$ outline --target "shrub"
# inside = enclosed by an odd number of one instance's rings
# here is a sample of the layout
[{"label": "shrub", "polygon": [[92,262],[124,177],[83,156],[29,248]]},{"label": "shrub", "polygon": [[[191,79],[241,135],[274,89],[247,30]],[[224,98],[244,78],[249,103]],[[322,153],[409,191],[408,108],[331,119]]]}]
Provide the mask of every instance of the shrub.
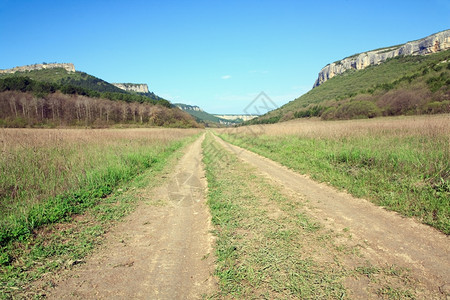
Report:
[{"label": "shrub", "polygon": [[322,106],[318,105],[312,105],[314,106],[310,106],[307,110],[303,110],[295,112],[294,115],[295,118],[300,118],[311,117],[320,116],[322,112],[324,109]]},{"label": "shrub", "polygon": [[295,117],[295,113],[290,111],[290,112],[287,113],[283,115],[281,119],[279,120],[282,122],[294,119]]},{"label": "shrub", "polygon": [[431,102],[426,104],[424,108],[424,113],[434,114],[441,113],[450,113],[450,100],[440,102],[438,101]]},{"label": "shrub", "polygon": [[448,73],[444,72],[439,75],[440,76],[435,76],[430,78],[426,81],[430,90],[433,92],[435,92],[442,88],[442,87],[450,84],[450,77]]},{"label": "shrub", "polygon": [[334,106],[328,108],[322,113],[321,118],[324,120],[330,120],[335,118],[336,107],[332,107]]},{"label": "shrub", "polygon": [[335,118],[342,119],[351,119],[368,118],[372,118],[380,115],[380,109],[373,102],[365,101],[352,101],[339,106],[334,114]]},{"label": "shrub", "polygon": [[383,108],[383,115],[388,116],[399,115],[414,112],[416,113],[427,101],[431,96],[429,92],[425,89],[419,89],[411,90],[399,89],[388,92],[381,96],[377,102],[377,106]]}]

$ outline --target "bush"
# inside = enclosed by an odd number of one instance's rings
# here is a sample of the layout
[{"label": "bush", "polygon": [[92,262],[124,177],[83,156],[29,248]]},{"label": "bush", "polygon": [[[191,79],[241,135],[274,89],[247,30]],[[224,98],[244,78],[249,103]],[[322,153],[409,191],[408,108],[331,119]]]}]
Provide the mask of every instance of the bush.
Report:
[{"label": "bush", "polygon": [[387,116],[402,115],[402,114],[417,113],[420,107],[424,105],[430,97],[430,93],[425,89],[417,89],[413,90],[398,89],[389,92],[383,95],[379,98],[377,102],[377,106],[383,108],[383,115]]},{"label": "bush", "polygon": [[434,114],[441,113],[450,113],[450,100],[440,102],[438,101],[431,102],[426,104],[424,108],[424,113]]},{"label": "bush", "polygon": [[373,102],[365,101],[352,101],[339,106],[334,114],[335,118],[340,119],[351,119],[368,118],[372,118],[380,115],[380,109]]},{"label": "bush", "polygon": [[448,86],[450,83],[450,77],[448,73],[444,72],[439,75],[440,76],[435,76],[430,78],[426,81],[430,90],[433,92],[435,92],[442,88],[444,86]]},{"label": "bush", "polygon": [[310,107],[306,110],[298,111],[294,113],[294,117],[296,118],[300,118],[311,117],[320,116],[322,112],[325,109],[321,106],[319,105],[315,105]]},{"label": "bush", "polygon": [[322,113],[321,118],[324,120],[331,120],[335,118],[336,107],[329,107]]}]

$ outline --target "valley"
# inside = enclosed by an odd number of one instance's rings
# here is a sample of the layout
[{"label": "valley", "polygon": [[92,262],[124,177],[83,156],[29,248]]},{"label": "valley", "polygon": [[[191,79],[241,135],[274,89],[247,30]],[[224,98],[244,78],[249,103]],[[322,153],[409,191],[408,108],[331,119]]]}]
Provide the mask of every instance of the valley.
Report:
[{"label": "valley", "polygon": [[[242,73],[209,72],[201,82],[184,74],[184,66],[191,61],[177,55],[177,72],[166,72],[164,67],[138,68],[157,83],[149,84],[136,75],[136,83],[127,82],[120,72],[114,72],[113,83],[78,70],[73,63],[33,64],[0,71],[0,299],[314,299],[449,299],[450,290],[450,29],[411,42],[360,52],[322,67],[312,89],[277,108],[281,95],[272,99],[264,92],[235,92],[235,88],[255,84],[268,88],[270,71],[250,67]],[[262,115],[209,113],[201,107],[217,107],[204,101],[205,106],[190,105],[195,99],[178,96],[186,86],[198,86],[197,94],[242,107],[266,110]],[[210,58],[210,62],[234,65],[225,56]],[[159,47],[156,43],[146,49],[146,56]],[[159,77],[178,81],[165,86]],[[160,89],[162,97],[149,90],[149,86]],[[219,87],[227,92],[220,95],[214,90]],[[237,61],[245,65],[250,56]]]}]

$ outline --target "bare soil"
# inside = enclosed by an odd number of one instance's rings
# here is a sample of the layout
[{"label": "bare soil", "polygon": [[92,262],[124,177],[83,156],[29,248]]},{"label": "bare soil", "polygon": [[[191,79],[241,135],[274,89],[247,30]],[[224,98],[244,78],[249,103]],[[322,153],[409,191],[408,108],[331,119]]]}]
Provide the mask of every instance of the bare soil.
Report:
[{"label": "bare soil", "polygon": [[[308,203],[309,213],[327,227],[339,232],[350,232],[353,241],[369,264],[380,266],[393,266],[407,270],[419,293],[419,297],[424,299],[435,298],[450,299],[450,248],[449,237],[435,229],[417,222],[413,219],[403,217],[396,213],[377,206],[363,199],[359,199],[321,183],[317,183],[306,176],[297,173],[271,160],[239,147],[235,146],[215,137],[218,142],[231,152],[235,153],[241,160],[255,167],[260,174],[267,177]],[[344,283],[351,293],[351,298],[365,299],[371,297],[367,292],[368,282],[349,277]],[[352,266],[352,261],[346,261],[347,265]]]},{"label": "bare soil", "polygon": [[164,186],[144,191],[145,201],[130,215],[107,235],[105,245],[83,263],[76,266],[65,279],[61,280],[47,296],[51,299],[82,298],[108,299],[115,298],[125,299],[132,298],[161,299],[197,299],[214,291],[216,284],[213,274],[214,270],[213,237],[210,232],[211,228],[210,217],[205,198],[206,182],[201,161],[201,144],[203,136],[190,145],[176,167],[175,171]]}]

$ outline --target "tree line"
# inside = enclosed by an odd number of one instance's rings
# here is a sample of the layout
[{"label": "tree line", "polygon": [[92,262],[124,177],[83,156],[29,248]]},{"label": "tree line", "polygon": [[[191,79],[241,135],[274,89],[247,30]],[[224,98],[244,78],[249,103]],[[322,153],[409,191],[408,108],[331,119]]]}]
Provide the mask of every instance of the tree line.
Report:
[{"label": "tree line", "polygon": [[60,91],[50,93],[43,97],[37,97],[34,93],[11,90],[0,92],[0,127],[37,127],[46,126],[50,127],[67,126],[105,127],[117,124],[128,124],[148,126],[193,127],[199,126],[191,116],[177,108],[169,108],[158,104],[154,105],[146,102],[141,103],[135,102],[115,101],[103,98],[92,98],[85,95],[75,94],[65,94]]}]

